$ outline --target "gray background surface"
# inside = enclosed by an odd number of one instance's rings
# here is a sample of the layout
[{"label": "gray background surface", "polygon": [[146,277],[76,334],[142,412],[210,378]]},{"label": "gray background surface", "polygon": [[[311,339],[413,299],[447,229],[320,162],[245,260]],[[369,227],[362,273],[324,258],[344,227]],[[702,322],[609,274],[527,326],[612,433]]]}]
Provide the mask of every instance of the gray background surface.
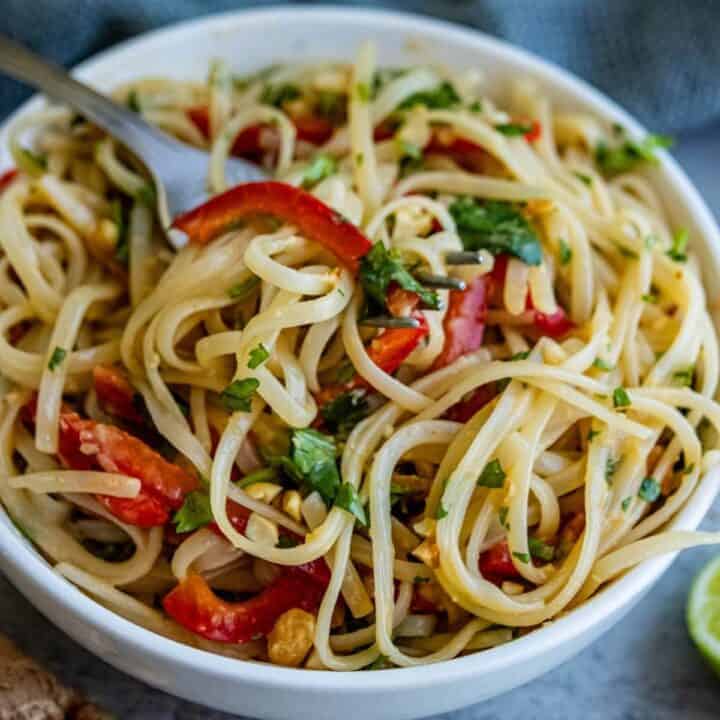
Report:
[{"label": "gray background surface", "polygon": [[[714,54],[720,54],[713,17],[720,17],[720,3],[695,0],[582,2],[578,0],[507,0],[428,2],[412,1],[391,4],[470,23],[540,52],[600,85],[660,130],[684,128],[674,152],[718,217],[720,213],[720,184],[717,180],[720,151],[720,125],[690,131],[718,117],[720,91]],[[570,662],[524,687],[495,699],[442,717],[448,720],[676,720],[707,720],[720,718],[720,681],[707,669],[688,640],[683,611],[691,579],[714,552],[703,548],[682,555],[642,603],[615,628]],[[228,720],[230,716],[182,701],[150,688],[118,672],[80,648],[38,614],[0,574],[0,629],[46,666],[124,720]],[[177,17],[243,5],[233,0],[55,0],[0,0],[1,27],[68,64],[110,42]],[[0,82],[0,117],[19,100],[21,88]],[[720,528],[720,500],[704,525],[709,528]],[[542,6],[542,32],[528,12]],[[650,37],[656,41],[652,49],[645,43]],[[634,69],[619,75],[618,68]]]},{"label": "gray background surface", "polygon": [[[704,548],[685,552],[640,605],[600,640],[560,668],[519,689],[495,699],[441,717],[447,720],[648,720],[717,720],[720,716],[720,681],[705,666],[688,639],[684,618],[684,609],[690,581],[716,550]],[[21,647],[123,720],[230,720],[230,716],[176,699],[123,675],[80,648],[33,609],[0,574],[0,630],[14,639]],[[720,184],[717,179],[720,153],[720,127],[680,137],[675,154],[700,189],[716,216],[720,218]],[[705,528],[720,529],[720,499],[705,521]]]}]

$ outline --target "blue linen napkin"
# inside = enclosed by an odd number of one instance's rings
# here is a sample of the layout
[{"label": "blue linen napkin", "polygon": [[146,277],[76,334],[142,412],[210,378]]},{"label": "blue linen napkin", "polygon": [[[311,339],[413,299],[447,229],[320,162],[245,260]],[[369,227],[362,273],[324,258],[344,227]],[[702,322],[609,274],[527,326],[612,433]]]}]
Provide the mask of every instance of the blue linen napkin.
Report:
[{"label": "blue linen napkin", "polygon": [[[654,131],[679,132],[709,124],[720,117],[720,81],[717,76],[720,63],[720,42],[716,41],[720,4],[715,0],[400,0],[343,4],[383,6],[436,16],[478,29],[524,47],[575,72],[617,100]],[[279,4],[261,1],[213,0],[11,0],[1,0],[0,5],[0,29],[43,54],[69,66],[107,46],[150,29],[182,19],[245,7]],[[0,118],[30,93],[14,82],[0,77]]]}]

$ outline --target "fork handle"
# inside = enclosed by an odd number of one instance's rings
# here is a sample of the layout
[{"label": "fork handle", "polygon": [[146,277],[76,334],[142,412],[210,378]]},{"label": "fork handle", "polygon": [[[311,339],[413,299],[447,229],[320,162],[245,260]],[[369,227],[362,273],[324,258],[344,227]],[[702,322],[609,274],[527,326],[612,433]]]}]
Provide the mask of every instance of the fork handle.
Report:
[{"label": "fork handle", "polygon": [[49,96],[77,110],[111,135],[124,143],[140,157],[150,162],[171,150],[169,139],[146,122],[141,116],[118,104],[70,76],[62,67],[39,56],[0,33],[0,70],[17,79],[42,91]]}]

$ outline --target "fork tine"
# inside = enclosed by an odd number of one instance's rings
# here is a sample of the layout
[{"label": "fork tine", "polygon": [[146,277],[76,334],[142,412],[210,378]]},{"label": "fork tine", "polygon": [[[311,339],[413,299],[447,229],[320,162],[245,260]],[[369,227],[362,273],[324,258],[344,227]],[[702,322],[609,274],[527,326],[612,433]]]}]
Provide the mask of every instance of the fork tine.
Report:
[{"label": "fork tine", "polygon": [[420,327],[420,321],[415,318],[409,317],[375,316],[361,320],[359,324],[363,326],[385,328],[416,328]]},{"label": "fork tine", "polygon": [[445,255],[445,262],[449,265],[475,265],[482,264],[484,258],[481,251],[457,251],[455,252],[450,252]]},{"label": "fork tine", "polygon": [[415,274],[416,279],[426,287],[434,289],[449,289],[462,291],[466,289],[466,283],[460,279],[442,275],[438,275],[421,272]]}]

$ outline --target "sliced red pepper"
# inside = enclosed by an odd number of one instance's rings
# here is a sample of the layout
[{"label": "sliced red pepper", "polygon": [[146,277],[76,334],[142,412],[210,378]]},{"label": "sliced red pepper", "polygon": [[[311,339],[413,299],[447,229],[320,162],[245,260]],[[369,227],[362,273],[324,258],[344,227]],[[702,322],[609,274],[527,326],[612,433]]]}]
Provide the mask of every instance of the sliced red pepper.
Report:
[{"label": "sliced red pepper", "polygon": [[388,310],[393,317],[405,317],[410,316],[420,303],[420,299],[417,293],[403,289],[396,283],[392,282],[389,287],[387,295],[386,304]]},{"label": "sliced red pepper", "polygon": [[11,183],[17,176],[19,172],[17,168],[12,168],[7,170],[0,174],[0,192],[4,191]]},{"label": "sliced red pepper", "polygon": [[[539,336],[546,336],[558,339],[564,336],[574,328],[575,324],[571,321],[562,307],[558,306],[556,313],[546,314],[534,309],[531,297],[528,294],[527,305],[528,310],[534,310],[533,325]],[[504,285],[509,256],[502,254],[495,257],[495,264],[490,275],[491,281],[488,294],[494,304],[502,305],[502,289]]]},{"label": "sliced red pepper", "polygon": [[[176,465],[169,462],[139,439],[117,427],[82,418],[72,410],[64,409],[60,412],[59,427],[58,456],[65,467],[77,470],[90,470],[101,469],[107,472],[121,473],[141,480],[141,490],[135,498],[119,498],[102,495],[95,496],[107,509],[124,522],[146,528],[167,524],[171,510],[179,508],[183,503],[185,495],[198,487],[197,478]],[[24,408],[23,417],[33,423],[35,417],[37,397]]]},{"label": "sliced red pepper", "polygon": [[423,315],[418,312],[415,316],[420,322],[420,326],[416,328],[391,328],[384,331],[373,339],[367,349],[369,357],[380,369],[389,374],[393,374],[417,346],[422,339],[429,334],[429,329]]},{"label": "sliced red pepper", "polygon": [[483,338],[487,312],[486,277],[480,276],[471,281],[465,291],[450,290],[448,309],[443,321],[445,339],[443,349],[435,361],[432,369],[438,369],[450,364],[463,355],[474,351],[481,347]]},{"label": "sliced red pepper", "polygon": [[142,398],[133,387],[125,374],[116,367],[108,366],[96,366],[93,371],[94,386],[100,407],[109,414],[133,423],[145,423],[145,418],[141,410],[142,404]]},{"label": "sliced red pepper", "polygon": [[[259,159],[269,148],[263,146],[262,141],[263,132],[278,134],[276,129],[268,124],[256,124],[243,129],[238,135],[233,143],[232,154],[250,159]],[[295,126],[297,139],[317,145],[325,143],[332,135],[334,128],[330,122],[322,117],[310,115],[304,115],[291,119]],[[188,117],[205,137],[209,139],[209,111],[207,106],[196,106],[186,111]]]},{"label": "sliced red pepper", "polygon": [[447,419],[457,422],[466,423],[480,410],[486,405],[493,400],[497,393],[496,386],[493,382],[493,384],[483,385],[475,389],[470,396],[450,407],[445,414]]},{"label": "sliced red pepper", "polygon": [[206,244],[229,227],[250,216],[265,214],[276,216],[297,227],[302,234],[316,241],[335,254],[339,261],[353,271],[357,271],[360,259],[371,249],[371,243],[358,228],[324,203],[306,191],[281,182],[268,181],[241,184],[213,198],[204,204],[176,218],[172,226],[186,232],[191,241],[197,244]]},{"label": "sliced red pepper", "polygon": [[514,566],[507,541],[508,540],[501,540],[479,556],[479,568],[482,575],[496,584],[500,584],[505,580],[521,578],[520,574]]},{"label": "sliced red pepper", "polygon": [[542,131],[541,125],[539,121],[533,120],[531,124],[531,130],[524,135],[524,137],[527,141],[531,143],[536,141],[540,139]]},{"label": "sliced red pepper", "polygon": [[300,608],[310,612],[317,610],[327,586],[299,568],[287,568],[280,576],[257,595],[246,601],[233,603],[224,601],[217,597],[203,578],[195,574],[190,575],[163,599],[163,606],[166,612],[183,627],[210,640],[228,643],[244,643],[254,638],[266,635],[271,631],[280,615],[293,608]]}]

